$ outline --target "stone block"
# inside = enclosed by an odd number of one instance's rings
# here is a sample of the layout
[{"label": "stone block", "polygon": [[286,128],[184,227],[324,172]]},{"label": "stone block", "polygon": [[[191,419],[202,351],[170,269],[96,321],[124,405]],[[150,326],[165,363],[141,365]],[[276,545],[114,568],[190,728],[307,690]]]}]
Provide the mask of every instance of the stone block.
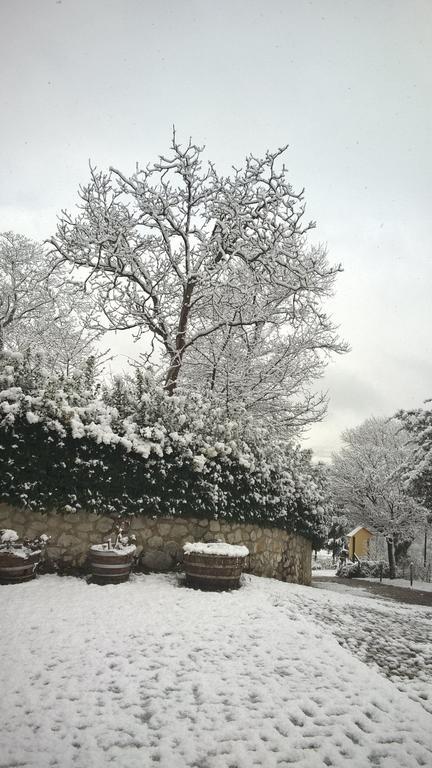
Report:
[{"label": "stone block", "polygon": [[159,533],[162,537],[166,537],[170,534],[172,526],[172,524],[166,523],[158,523],[157,525],[157,529]]},{"label": "stone block", "polygon": [[173,570],[174,566],[173,558],[169,552],[152,550],[148,550],[140,557],[140,563],[144,570],[154,572],[167,572]]},{"label": "stone block", "polygon": [[102,517],[96,521],[94,528],[96,532],[108,535],[112,528],[113,522],[110,518]]},{"label": "stone block", "polygon": [[179,524],[176,524],[171,527],[171,536],[175,536],[178,540],[182,540],[189,535],[190,529],[188,526],[183,523]]},{"label": "stone block", "polygon": [[209,524],[209,530],[212,532],[220,532],[221,528],[220,522],[217,520],[211,520]]},{"label": "stone block", "polygon": [[162,548],[164,543],[162,537],[157,535],[152,535],[146,542],[149,549],[154,550],[156,550]]},{"label": "stone block", "polygon": [[63,533],[56,539],[58,540],[53,541],[54,546],[60,547],[62,550],[72,548],[82,547],[82,541],[78,538],[67,533]]},{"label": "stone block", "polygon": [[208,531],[206,531],[201,538],[201,541],[208,542],[210,542],[214,540],[215,536],[212,532]]},{"label": "stone block", "polygon": [[[178,542],[173,540],[170,540],[164,543],[163,542],[163,547],[164,551],[168,552],[173,557],[177,558],[177,552],[182,548],[179,548],[179,546]],[[148,543],[150,547],[151,545],[150,539]]]},{"label": "stone block", "polygon": [[74,528],[77,534],[84,533],[88,533],[94,530],[95,530],[95,522],[87,522],[81,521],[77,523],[77,524]]}]

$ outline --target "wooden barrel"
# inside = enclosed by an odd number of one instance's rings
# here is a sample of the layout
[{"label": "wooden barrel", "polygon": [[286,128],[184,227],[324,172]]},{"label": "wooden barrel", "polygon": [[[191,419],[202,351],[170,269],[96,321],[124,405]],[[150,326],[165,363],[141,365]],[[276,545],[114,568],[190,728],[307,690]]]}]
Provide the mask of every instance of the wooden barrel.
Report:
[{"label": "wooden barrel", "polygon": [[136,548],[135,546],[128,547],[125,551],[112,549],[100,549],[98,545],[91,547],[89,551],[88,559],[92,575],[94,580],[103,583],[120,583],[128,580],[130,573]]},{"label": "wooden barrel", "polygon": [[246,556],[231,556],[206,553],[190,552],[184,554],[184,567],[186,575],[186,581],[188,585],[205,589],[235,589],[240,587],[240,579],[245,562]]},{"label": "wooden barrel", "polygon": [[0,552],[0,581],[10,583],[19,583],[28,581],[34,578],[36,574],[36,568],[40,559],[41,551],[30,552],[26,557],[21,557],[13,553],[13,551],[4,551]]}]

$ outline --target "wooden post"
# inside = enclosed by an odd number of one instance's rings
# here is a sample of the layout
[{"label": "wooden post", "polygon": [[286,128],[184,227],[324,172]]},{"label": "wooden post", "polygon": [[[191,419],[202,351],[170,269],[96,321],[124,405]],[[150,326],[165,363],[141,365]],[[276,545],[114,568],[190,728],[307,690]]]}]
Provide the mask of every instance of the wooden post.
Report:
[{"label": "wooden post", "polygon": [[383,575],[383,565],[381,562],[379,568],[380,583],[382,583]]},{"label": "wooden post", "polygon": [[412,589],[413,583],[413,564],[411,561],[410,566],[410,585]]}]

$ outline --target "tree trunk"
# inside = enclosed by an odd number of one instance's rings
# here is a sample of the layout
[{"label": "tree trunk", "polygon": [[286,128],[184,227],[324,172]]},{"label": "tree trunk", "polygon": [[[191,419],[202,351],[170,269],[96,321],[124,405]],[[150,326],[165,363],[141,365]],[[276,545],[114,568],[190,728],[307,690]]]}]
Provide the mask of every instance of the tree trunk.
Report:
[{"label": "tree trunk", "polygon": [[176,337],[175,351],[170,362],[170,366],[168,370],[165,382],[165,388],[169,396],[173,395],[176,388],[182,362],[184,351],[187,327],[190,309],[190,304],[194,288],[196,282],[196,278],[191,278],[184,288],[182,305],[181,309]]},{"label": "tree trunk", "polygon": [[388,563],[389,561],[389,575],[390,579],[394,579],[396,576],[396,564],[395,555],[394,542],[393,537],[387,538]]},{"label": "tree trunk", "polygon": [[181,366],[181,355],[177,354],[172,358],[167,374],[165,384],[165,388],[168,395],[171,396],[173,395],[177,385],[177,381]]}]

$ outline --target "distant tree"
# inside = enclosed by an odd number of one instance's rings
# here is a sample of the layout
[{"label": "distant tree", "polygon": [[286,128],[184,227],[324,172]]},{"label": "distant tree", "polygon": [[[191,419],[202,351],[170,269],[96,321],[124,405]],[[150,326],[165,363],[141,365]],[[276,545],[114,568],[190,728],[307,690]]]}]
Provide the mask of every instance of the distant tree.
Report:
[{"label": "distant tree", "polygon": [[28,349],[40,355],[41,363],[50,370],[70,374],[74,367],[84,365],[87,358],[93,355],[97,362],[105,355],[96,349],[95,345],[102,333],[95,323],[95,305],[93,300],[73,283],[67,271],[39,244],[19,234],[8,232],[0,235],[0,353],[6,349],[23,352]]},{"label": "distant tree", "polygon": [[4,348],[7,334],[11,334],[15,329],[20,328],[34,320],[40,318],[53,303],[53,297],[49,287],[49,280],[53,270],[53,262],[48,261],[42,246],[20,235],[10,232],[0,233],[0,353]]},{"label": "distant tree", "polygon": [[406,486],[410,493],[430,510],[432,510],[432,412],[431,401],[426,401],[427,407],[406,411],[400,411],[396,416],[401,422],[408,437],[411,449],[410,460],[406,465],[404,478],[406,482]]},{"label": "distant tree", "polygon": [[424,528],[424,537],[423,560],[425,567],[427,560],[429,529],[432,524],[432,412],[431,401],[427,399],[425,408],[414,409],[409,411],[400,411],[397,415],[409,437],[412,453],[410,460],[406,465],[404,476],[407,491],[420,503],[427,509]]},{"label": "distant tree", "polygon": [[346,533],[348,532],[348,519],[343,515],[338,516],[334,515],[331,519],[327,534],[326,548],[331,552],[333,563],[334,563],[344,545]]},{"label": "distant tree", "polygon": [[385,536],[387,543],[390,577],[394,579],[396,562],[395,551],[398,544],[413,538],[418,527],[424,522],[425,509],[407,494],[403,477],[404,469],[412,460],[412,449],[408,442],[408,436],[396,419],[370,418],[358,427],[347,430],[342,434],[343,446],[340,452],[332,457],[331,480],[335,501],[360,522],[371,527]]},{"label": "distant tree", "polygon": [[304,222],[303,192],[295,193],[287,179],[286,168],[278,162],[285,149],[266,154],[264,158],[248,157],[243,169],[234,169],[230,176],[221,176],[212,164],[203,165],[203,149],[191,143],[182,148],[174,136],[169,154],[129,176],[113,168],[107,174],[92,168],[89,184],[80,188],[78,214],[62,212],[52,246],[63,259],[81,270],[83,282],[97,295],[108,329],[132,329],[137,340],[147,334],[152,344],[145,361],[163,359],[165,390],[172,396],[179,383],[190,383],[229,406],[242,400],[260,414],[283,412],[299,426],[323,415],[324,399],[311,393],[311,382],[322,373],[328,354],[347,350],[338,338],[334,324],[323,309],[323,300],[331,294],[340,265],[329,265],[324,247],[307,245],[306,236],[314,224]]},{"label": "distant tree", "polygon": [[35,353],[41,353],[43,365],[50,371],[69,375],[76,368],[84,367],[89,356],[94,360],[96,367],[100,367],[108,358],[108,350],[100,349],[98,343],[103,334],[99,325],[94,323],[97,309],[91,297],[84,293],[73,284],[69,282],[65,274],[56,273],[49,287],[53,297],[52,303],[27,323],[11,329],[11,333],[6,336],[9,348],[16,351],[23,351],[29,348]]}]

